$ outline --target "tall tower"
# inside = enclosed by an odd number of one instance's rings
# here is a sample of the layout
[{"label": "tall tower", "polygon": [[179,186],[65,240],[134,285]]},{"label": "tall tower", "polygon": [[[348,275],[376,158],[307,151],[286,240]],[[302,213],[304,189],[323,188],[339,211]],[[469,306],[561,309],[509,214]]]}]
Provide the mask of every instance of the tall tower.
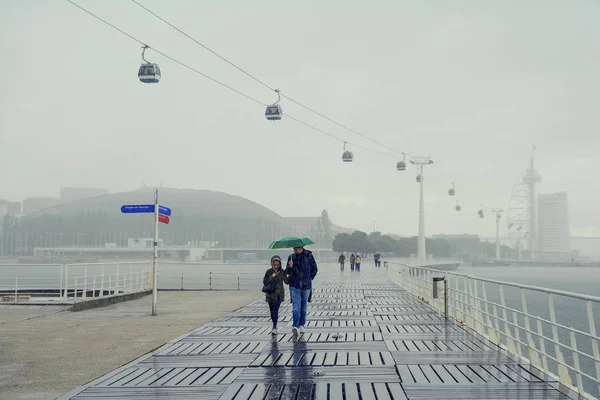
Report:
[{"label": "tall tower", "polygon": [[423,174],[425,165],[433,164],[433,160],[429,157],[415,157],[410,162],[418,167],[419,174],[418,175],[418,181],[420,184],[419,213],[419,225],[418,248],[418,258],[421,260],[426,260],[427,257],[426,252],[425,227],[424,200],[424,176]]},{"label": "tall tower", "polygon": [[527,185],[529,196],[529,224],[528,247],[531,255],[531,259],[535,261],[536,250],[538,246],[537,237],[537,209],[536,188],[536,184],[541,182],[542,178],[534,168],[535,144],[533,147],[533,153],[530,162],[530,166],[522,178],[522,182]]}]

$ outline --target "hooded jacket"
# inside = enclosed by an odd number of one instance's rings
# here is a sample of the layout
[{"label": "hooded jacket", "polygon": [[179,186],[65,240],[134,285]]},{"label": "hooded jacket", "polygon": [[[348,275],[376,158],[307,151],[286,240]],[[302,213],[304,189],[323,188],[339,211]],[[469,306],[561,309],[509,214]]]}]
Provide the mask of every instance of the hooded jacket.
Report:
[{"label": "hooded jacket", "polygon": [[270,293],[266,293],[266,302],[283,302],[285,299],[285,292],[284,288],[283,283],[288,283],[289,277],[286,273],[282,266],[279,271],[278,275],[276,277],[272,277],[273,273],[275,273],[275,269],[273,267],[273,261],[279,260],[282,265],[281,258],[276,255],[271,258],[271,267],[267,270],[263,279],[263,285],[273,281],[277,281],[275,292]]},{"label": "hooded jacket", "polygon": [[286,268],[286,273],[289,277],[289,286],[302,290],[312,289],[312,280],[316,277],[318,270],[317,264],[311,251],[304,249],[302,253],[298,254],[293,254],[288,257],[288,262],[293,259],[293,266],[290,268]]}]

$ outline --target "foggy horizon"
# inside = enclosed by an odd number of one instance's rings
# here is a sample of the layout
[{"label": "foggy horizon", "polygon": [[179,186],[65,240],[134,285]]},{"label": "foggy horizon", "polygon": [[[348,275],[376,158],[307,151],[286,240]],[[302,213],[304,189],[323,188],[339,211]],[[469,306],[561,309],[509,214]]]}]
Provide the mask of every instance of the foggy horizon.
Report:
[{"label": "foggy horizon", "polygon": [[[198,4],[188,0],[167,3],[145,0],[141,3],[250,73],[303,104],[390,147],[415,156],[432,156],[434,164],[424,168],[426,235],[470,233],[488,237],[496,233],[491,207],[507,208],[512,188],[530,162],[532,145],[536,145],[535,166],[542,179],[537,194],[568,192],[571,236],[599,236],[600,217],[594,206],[600,190],[597,180],[600,118],[595,109],[600,102],[600,53],[596,50],[600,35],[600,6],[591,2],[570,3],[550,1],[483,3],[472,0],[434,6],[422,3],[382,1],[369,6],[338,1],[271,5],[265,1]],[[66,2],[30,2],[8,1],[0,3],[0,28],[4,73],[0,75],[0,144],[5,151],[0,163],[4,178],[0,198],[18,202],[28,197],[57,197],[60,187],[106,188],[112,193],[134,190],[146,185],[219,191],[249,199],[285,217],[316,217],[325,208],[336,225],[371,232],[375,221],[378,232],[417,235],[419,192],[415,168],[409,164],[405,172],[396,171],[396,159],[361,149],[358,144],[391,155],[387,149],[327,121],[282,98],[283,120],[266,122],[263,107],[229,91],[148,49],[145,58],[160,65],[163,79],[156,85],[143,85],[135,76],[141,61],[141,46]],[[130,2],[78,0],[81,5],[153,47],[267,104],[277,100],[277,96]],[[287,113],[346,141],[355,158],[352,163],[342,163],[342,143],[285,117]],[[486,216],[478,219],[477,211],[483,204]],[[454,181],[456,197],[446,195]],[[462,212],[454,211],[455,199],[461,202]],[[500,235],[507,235],[504,221]]]}]

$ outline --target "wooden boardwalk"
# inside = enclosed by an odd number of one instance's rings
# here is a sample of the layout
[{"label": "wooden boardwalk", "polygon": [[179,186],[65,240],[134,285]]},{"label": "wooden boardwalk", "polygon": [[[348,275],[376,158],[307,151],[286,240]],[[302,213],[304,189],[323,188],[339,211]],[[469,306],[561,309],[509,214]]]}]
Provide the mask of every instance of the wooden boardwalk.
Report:
[{"label": "wooden boardwalk", "polygon": [[383,269],[375,271],[370,268],[358,274],[332,275],[316,285],[309,309],[307,329],[304,335],[293,337],[290,324],[291,306],[287,300],[280,310],[280,333],[275,339],[270,336],[270,319],[267,305],[262,299],[203,326],[147,355],[67,395],[62,399],[218,399],[222,400],[275,399],[362,399],[366,400],[433,399],[570,399],[557,390],[558,384],[539,371],[502,352],[486,340],[467,331],[459,324],[446,320],[427,305],[393,284],[387,277]]}]

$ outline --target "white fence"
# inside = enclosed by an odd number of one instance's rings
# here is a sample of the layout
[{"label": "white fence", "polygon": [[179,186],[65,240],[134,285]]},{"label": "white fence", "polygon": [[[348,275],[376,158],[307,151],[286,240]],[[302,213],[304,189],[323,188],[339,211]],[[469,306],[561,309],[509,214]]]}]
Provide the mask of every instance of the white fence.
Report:
[{"label": "white fence", "polygon": [[[600,297],[591,296],[476,277],[458,273],[411,266],[399,263],[388,262],[388,274],[394,282],[441,312],[447,307],[448,316],[480,334],[509,353],[522,359],[586,398],[591,399],[600,396],[600,354],[595,320],[600,319]],[[445,278],[448,290],[446,300],[443,291],[443,281],[437,282],[440,289],[436,299],[433,295],[433,277]]]},{"label": "white fence", "polygon": [[[152,289],[152,262],[126,262],[120,263],[46,264],[20,264],[0,265],[0,303],[27,304],[70,303],[89,300],[94,298],[147,291]],[[262,279],[267,268],[264,264],[250,264],[246,263],[238,265],[221,264],[161,262],[158,269],[158,290],[260,290],[262,286]]]}]

